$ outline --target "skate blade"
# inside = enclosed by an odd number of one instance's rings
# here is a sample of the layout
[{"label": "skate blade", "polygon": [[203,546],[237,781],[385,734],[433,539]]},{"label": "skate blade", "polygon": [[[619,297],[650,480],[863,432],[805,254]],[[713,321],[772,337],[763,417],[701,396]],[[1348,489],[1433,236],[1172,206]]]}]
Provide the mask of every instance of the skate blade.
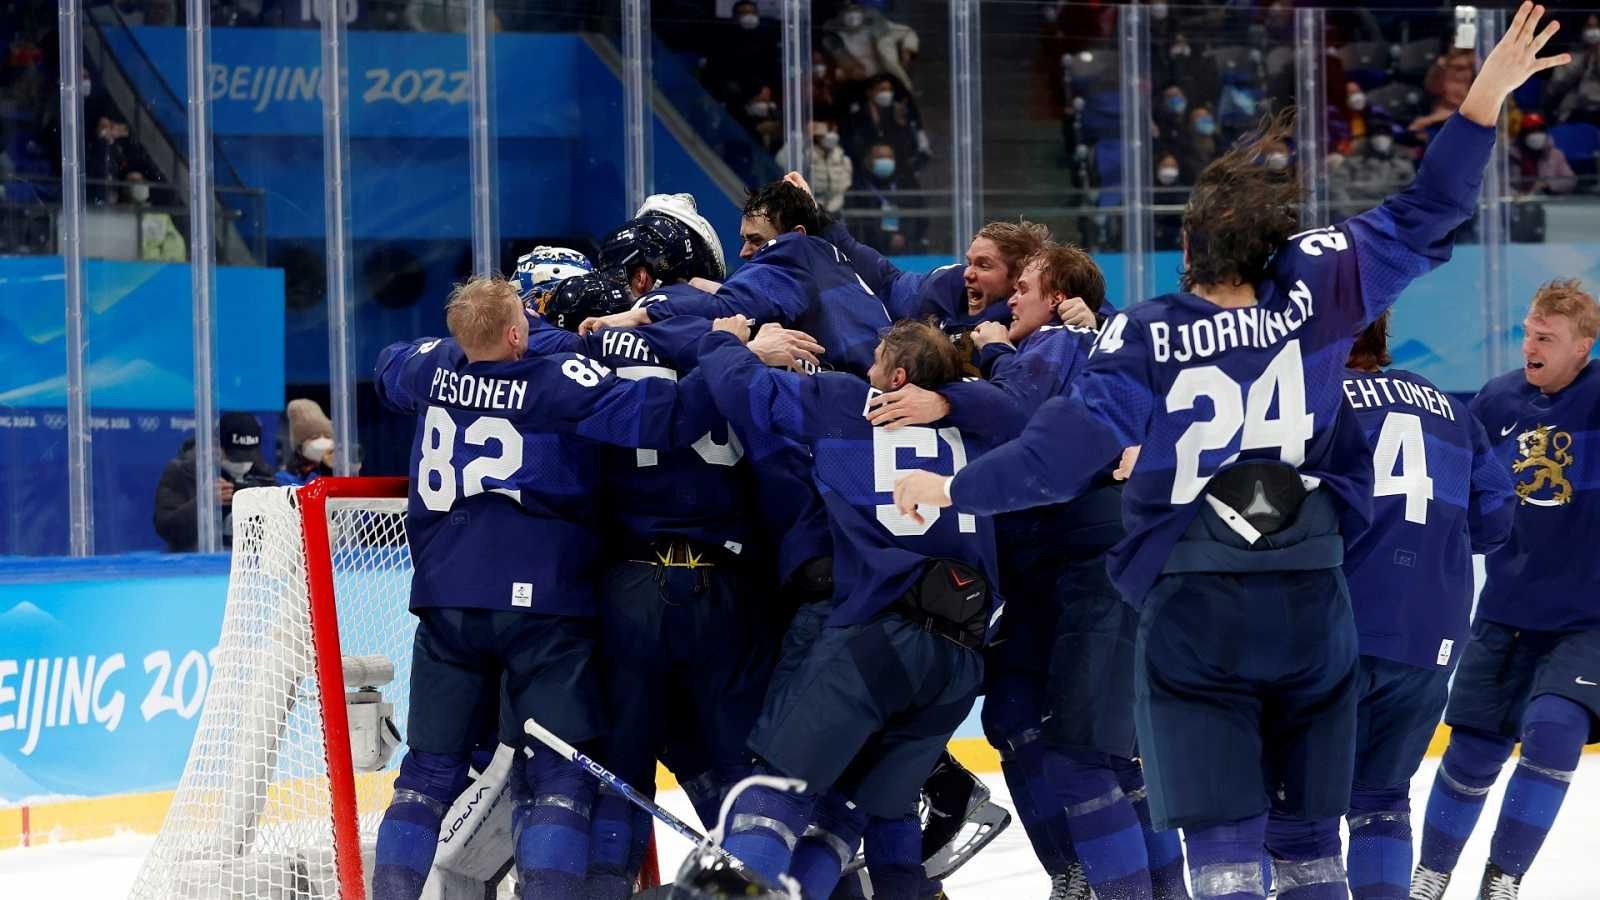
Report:
[{"label": "skate blade", "polygon": [[1012,816],[1010,812],[995,804],[986,800],[969,813],[955,839],[944,845],[924,862],[925,874],[932,879],[942,879],[956,871],[996,838],[1011,824]]}]

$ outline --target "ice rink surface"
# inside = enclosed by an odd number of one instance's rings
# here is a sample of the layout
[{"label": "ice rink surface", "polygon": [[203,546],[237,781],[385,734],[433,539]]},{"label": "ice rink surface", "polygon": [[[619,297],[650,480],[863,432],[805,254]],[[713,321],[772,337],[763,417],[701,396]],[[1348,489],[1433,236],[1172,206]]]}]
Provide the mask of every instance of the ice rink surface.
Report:
[{"label": "ice rink surface", "polygon": [[[153,839],[149,836],[128,835],[106,839],[0,851],[0,898],[7,900],[106,900],[125,896]],[[1595,835],[1600,833],[1600,755],[1586,755],[1550,838],[1522,888],[1524,900],[1592,900],[1600,895],[1600,862]],[[1049,881],[1035,860],[1019,822],[1015,824],[945,885],[952,900],[1043,900],[1049,893]],[[1469,900],[1475,895],[1506,776],[1511,771],[1508,766],[1462,859],[1449,900]],[[673,872],[688,846],[687,842],[658,826],[659,855],[664,876]],[[1437,761],[1428,759],[1413,784],[1414,818],[1419,825]],[[679,816],[693,822],[693,813],[680,791],[664,793],[665,805]],[[1000,804],[1010,809],[1009,798],[998,774],[985,777]]]}]

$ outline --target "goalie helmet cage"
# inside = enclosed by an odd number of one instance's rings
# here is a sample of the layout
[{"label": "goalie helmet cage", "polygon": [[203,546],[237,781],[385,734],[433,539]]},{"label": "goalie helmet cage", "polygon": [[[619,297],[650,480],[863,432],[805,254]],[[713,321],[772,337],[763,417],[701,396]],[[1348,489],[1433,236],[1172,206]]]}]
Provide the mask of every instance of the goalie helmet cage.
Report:
[{"label": "goalie helmet cage", "polygon": [[[194,741],[166,819],[130,893],[131,900],[246,898],[250,900],[362,900],[369,896],[373,847],[403,750],[399,748],[378,771],[355,772],[346,696],[373,699],[366,687],[378,688],[403,736],[409,702],[412,643],[416,621],[409,611],[411,563],[404,525],[406,478],[321,478],[301,488],[255,488],[237,492],[233,504],[233,553],[221,636],[212,658],[210,683]],[[393,666],[388,685],[346,684],[347,665],[352,678]],[[390,666],[372,666],[372,656],[383,656]],[[358,743],[366,748],[371,736],[358,731]]]}]

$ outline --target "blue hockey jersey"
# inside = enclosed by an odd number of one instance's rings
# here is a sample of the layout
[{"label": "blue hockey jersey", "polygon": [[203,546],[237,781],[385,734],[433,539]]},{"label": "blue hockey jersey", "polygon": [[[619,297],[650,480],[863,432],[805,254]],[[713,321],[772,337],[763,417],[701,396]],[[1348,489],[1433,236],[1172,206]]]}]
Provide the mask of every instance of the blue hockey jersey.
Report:
[{"label": "blue hockey jersey", "polygon": [[915,426],[892,431],[872,427],[865,418],[866,404],[876,393],[865,380],[849,374],[825,372],[812,377],[768,368],[730,335],[714,332],[699,342],[700,365],[721,411],[740,427],[776,432],[810,446],[814,459],[813,478],[828,512],[833,538],[836,606],[829,624],[844,625],[867,621],[897,599],[913,584],[929,558],[954,558],[984,572],[992,585],[997,585],[992,524],[986,517],[946,512],[919,524],[897,512],[892,495],[894,482],[913,467],[954,474],[993,445],[987,437],[953,427]]},{"label": "blue hockey jersey", "polygon": [[1600,361],[1591,360],[1569,386],[1551,396],[1528,384],[1521,369],[1498,377],[1483,386],[1470,405],[1484,426],[1498,460],[1512,479],[1516,496],[1515,521],[1510,541],[1486,559],[1487,581],[1479,599],[1478,616],[1516,628],[1540,630],[1600,629],[1600,555],[1593,548],[1600,535]]},{"label": "blue hockey jersey", "polygon": [[646,307],[654,322],[681,315],[711,318],[743,314],[761,324],[774,322],[809,333],[825,347],[824,363],[831,368],[865,376],[881,333],[891,322],[884,306],[851,269],[843,253],[823,239],[791,231],[768,242],[712,295],[675,297]]},{"label": "blue hockey jersey", "polygon": [[[974,324],[983,318],[968,313],[963,264],[955,263],[938,267],[926,273],[914,273],[901,270],[875,249],[856,240],[841,222],[835,222],[823,231],[822,237],[840,249],[848,259],[851,267],[869,289],[882,300],[891,318],[895,320],[933,317],[942,323],[963,324],[969,319]],[[985,312],[998,308],[996,320],[1001,313],[1010,316],[1003,302],[991,305]]]},{"label": "blue hockey jersey", "polygon": [[1508,474],[1493,456],[1483,427],[1471,413],[1421,376],[1395,368],[1381,373],[1349,370],[1342,387],[1374,454],[1373,525],[1349,546],[1344,566],[1363,653],[1419,667],[1449,666],[1455,659],[1468,629],[1474,591],[1472,553],[1490,553],[1503,544],[1511,531],[1514,498]]},{"label": "blue hockey jersey", "polygon": [[1376,208],[1336,226],[1295,234],[1278,250],[1250,308],[1225,309],[1188,292],[1165,295],[1135,306],[1107,323],[1070,395],[1047,400],[1021,437],[957,474],[951,487],[956,509],[991,514],[1075,497],[1124,447],[1142,445],[1141,457],[1123,493],[1128,535],[1111,554],[1110,571],[1128,601],[1140,606],[1191,521],[1211,476],[1238,460],[1265,459],[1287,461],[1338,499],[1346,541],[1363,530],[1371,515],[1371,453],[1343,397],[1344,363],[1355,334],[1390,306],[1410,281],[1450,259],[1454,230],[1471,216],[1495,132],[1456,115],[1431,146],[1414,183]]},{"label": "blue hockey jersey", "polygon": [[665,378],[626,382],[595,360],[573,353],[556,353],[506,362],[470,362],[453,339],[424,339],[390,345],[378,357],[376,388],[381,402],[390,410],[418,416],[410,460],[411,487],[405,523],[414,566],[410,608],[463,607],[528,610],[547,614],[586,615],[593,613],[591,578],[596,549],[593,500],[598,474],[597,442],[664,449],[687,446],[720,420],[700,378],[680,386]]}]

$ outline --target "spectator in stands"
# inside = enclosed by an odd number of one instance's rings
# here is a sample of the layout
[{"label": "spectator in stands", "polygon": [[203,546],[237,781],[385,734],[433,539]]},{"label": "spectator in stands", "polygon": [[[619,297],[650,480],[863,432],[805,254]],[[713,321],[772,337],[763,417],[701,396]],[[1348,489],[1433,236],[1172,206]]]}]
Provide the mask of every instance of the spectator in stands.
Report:
[{"label": "spectator in stands", "polygon": [[1428,141],[1459,108],[1464,100],[1473,80],[1475,55],[1472,50],[1454,50],[1438,58],[1426,77],[1424,88],[1426,93],[1433,98],[1433,106],[1430,112],[1414,120],[1408,129],[1419,140]]},{"label": "spectator in stands", "polygon": [[298,398],[289,402],[286,408],[286,417],[288,421],[289,447],[284,465],[276,474],[276,483],[287,486],[301,486],[319,477],[333,475],[332,464],[334,456],[334,435],[331,421],[316,401],[304,398]]},{"label": "spectator in stands", "polygon": [[874,145],[886,144],[892,147],[902,176],[916,170],[926,158],[928,142],[908,97],[898,92],[896,82],[888,76],[879,76],[870,82],[864,99],[852,105],[849,115],[841,122],[841,134],[846,151],[857,164],[858,171],[864,166]]},{"label": "spectator in stands", "polygon": [[[706,43],[705,83],[712,94],[725,104],[736,119],[740,121],[752,135],[758,137],[757,126],[770,119],[776,110],[774,99],[782,82],[781,37],[775,24],[760,17],[756,5],[748,0],[733,5],[730,18],[707,29],[715,36]],[[751,114],[751,103],[771,104],[771,113],[765,105],[757,108],[761,114]],[[769,146],[769,150],[781,144],[781,140]]]},{"label": "spectator in stands", "polygon": [[841,101],[836,68],[829,60],[826,54],[820,49],[812,49],[812,79],[813,115],[818,118],[836,121],[846,108]]},{"label": "spectator in stands", "polygon": [[881,74],[891,75],[908,90],[914,85],[908,70],[919,52],[920,40],[916,32],[907,26],[890,21],[879,10],[865,7],[855,2],[846,2],[836,15],[822,26],[822,45],[840,69],[840,80],[847,82],[865,81]]},{"label": "spectator in stands", "polygon": [[[844,206],[846,192],[851,189],[854,178],[854,165],[843,149],[837,128],[832,121],[818,119],[811,122],[811,143],[809,147],[809,186],[819,208],[837,219]],[[778,161],[785,170],[796,168],[797,161],[793,159],[786,145]]]},{"label": "spectator in stands", "polygon": [[187,259],[186,240],[169,213],[160,209],[151,209],[151,189],[142,172],[136,170],[128,172],[122,192],[124,202],[140,210],[138,221],[140,232],[140,258],[147,261],[182,262]]},{"label": "spectator in stands", "polygon": [[[1157,159],[1153,192],[1154,204],[1182,206],[1186,199],[1186,190],[1180,183],[1181,172],[1178,158],[1173,152],[1165,152]],[[1172,250],[1181,247],[1181,212],[1154,214],[1154,249],[1159,250]]]},{"label": "spectator in stands", "polygon": [[1396,152],[1392,124],[1375,118],[1374,129],[1362,150],[1349,158],[1343,166],[1348,187],[1347,191],[1350,201],[1363,209],[1376,204],[1410,184],[1415,176],[1415,164],[1408,154]]},{"label": "spectator in stands", "polygon": [[771,85],[762,85],[749,97],[735,113],[735,117],[763,150],[770,154],[775,154],[783,144],[783,123],[780,108]]},{"label": "spectator in stands", "polygon": [[1222,86],[1219,72],[1210,58],[1198,52],[1187,36],[1181,33],[1176,35],[1164,54],[1154,47],[1151,56],[1152,73],[1155,84],[1177,85],[1186,97],[1191,108],[1202,102],[1209,102],[1220,96]]},{"label": "spectator in stands", "polygon": [[[231,509],[234,492],[243,487],[268,486],[274,484],[274,473],[261,456],[262,438],[260,424],[252,414],[240,412],[226,412],[220,417],[214,498],[220,510],[224,543],[231,545],[232,530]],[[154,505],[154,526],[172,552],[192,552],[198,547],[196,463],[194,443],[191,438],[165,468],[156,489]]]},{"label": "spectator in stands", "polygon": [[1208,105],[1191,107],[1188,118],[1188,126],[1182,137],[1177,154],[1184,183],[1193,184],[1202,170],[1217,156],[1217,121]]},{"label": "spectator in stands", "polygon": [[1511,184],[1513,189],[1520,194],[1564,194],[1573,192],[1577,186],[1577,178],[1564,153],[1551,141],[1544,117],[1538,113],[1529,113],[1522,118],[1520,137],[1511,144],[1508,152]]},{"label": "spectator in stands", "polygon": [[1182,89],[1176,85],[1169,85],[1162,93],[1154,110],[1154,115],[1157,131],[1155,139],[1159,153],[1176,153],[1181,145],[1183,135],[1187,126],[1188,100]]},{"label": "spectator in stands", "polygon": [[909,209],[919,209],[925,205],[921,197],[905,196],[900,192],[917,190],[920,186],[914,174],[902,171],[897,164],[894,147],[887,143],[877,143],[870,148],[867,166],[858,175],[855,194],[846,202],[850,208],[874,211],[874,215],[858,217],[855,231],[859,240],[886,254],[919,252],[927,221],[919,217],[903,218],[902,213]]},{"label": "spectator in stands", "polygon": [[1583,49],[1574,52],[1572,61],[1554,71],[1545,91],[1545,106],[1552,111],[1559,122],[1588,122],[1600,126],[1600,15],[1588,15],[1582,33]]},{"label": "spectator in stands", "polygon": [[[86,162],[86,174],[88,178],[106,181],[125,181],[127,175],[137,167],[137,148],[130,139],[128,127],[108,114],[102,114],[97,118],[94,131],[89,140]],[[117,189],[104,185],[91,185],[86,191],[88,202],[106,204],[116,202]]]},{"label": "spectator in stands", "polygon": [[1328,132],[1330,144],[1337,152],[1347,155],[1363,146],[1369,130],[1369,117],[1368,99],[1360,84],[1354,81],[1346,81],[1343,106],[1330,106]]}]

